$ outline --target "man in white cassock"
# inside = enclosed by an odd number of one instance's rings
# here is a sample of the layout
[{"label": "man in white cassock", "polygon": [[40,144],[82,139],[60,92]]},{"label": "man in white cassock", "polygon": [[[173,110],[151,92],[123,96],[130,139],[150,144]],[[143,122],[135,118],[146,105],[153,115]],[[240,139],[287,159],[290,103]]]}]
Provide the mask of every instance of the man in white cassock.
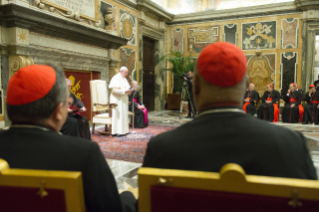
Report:
[{"label": "man in white cassock", "polygon": [[112,111],[112,135],[123,135],[128,133],[129,131],[128,114],[128,97],[131,93],[130,88],[130,86],[126,78],[127,74],[128,76],[128,71],[127,67],[121,67],[119,73],[114,76],[111,80],[109,87],[111,89],[110,102],[110,103],[114,103],[117,104],[117,108],[116,106]]}]

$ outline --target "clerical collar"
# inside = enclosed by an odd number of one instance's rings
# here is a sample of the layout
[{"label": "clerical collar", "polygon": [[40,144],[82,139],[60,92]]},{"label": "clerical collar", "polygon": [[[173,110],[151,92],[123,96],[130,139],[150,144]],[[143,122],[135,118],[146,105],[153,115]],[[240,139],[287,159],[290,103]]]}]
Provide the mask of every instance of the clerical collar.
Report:
[{"label": "clerical collar", "polygon": [[238,103],[218,103],[214,104],[208,105],[202,108],[205,108],[203,109],[199,112],[198,117],[208,114],[217,113],[227,113],[232,112],[241,113],[245,113],[243,109],[242,109]]},{"label": "clerical collar", "polygon": [[[9,127],[12,128],[22,128],[35,129],[39,129],[43,131],[54,131],[44,126],[31,124],[13,124]],[[58,134],[59,134],[63,135],[59,132]]]}]

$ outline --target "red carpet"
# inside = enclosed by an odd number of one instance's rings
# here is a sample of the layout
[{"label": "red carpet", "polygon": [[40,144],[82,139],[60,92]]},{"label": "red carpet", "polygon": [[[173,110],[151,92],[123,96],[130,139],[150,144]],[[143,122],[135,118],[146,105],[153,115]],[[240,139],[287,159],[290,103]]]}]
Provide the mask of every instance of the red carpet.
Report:
[{"label": "red carpet", "polygon": [[104,135],[100,135],[98,132],[103,130],[103,128],[97,129],[95,134],[90,136],[92,140],[98,143],[105,157],[105,158],[109,159],[122,160],[126,161],[142,163],[146,150],[147,144],[151,138],[155,136],[164,132],[169,131],[177,127],[171,126],[154,125],[150,125],[143,129],[134,129],[135,133],[129,133],[128,135],[120,137],[113,137]]}]

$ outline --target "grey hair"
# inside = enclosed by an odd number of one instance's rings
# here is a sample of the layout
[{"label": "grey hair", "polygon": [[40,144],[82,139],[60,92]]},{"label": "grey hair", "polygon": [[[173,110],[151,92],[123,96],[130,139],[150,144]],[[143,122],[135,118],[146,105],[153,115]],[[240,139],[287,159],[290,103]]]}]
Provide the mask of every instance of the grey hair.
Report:
[{"label": "grey hair", "polygon": [[67,104],[67,88],[64,71],[60,66],[56,66],[50,65],[55,71],[56,75],[56,81],[54,85],[50,91],[42,98],[30,103],[22,105],[11,105],[7,104],[7,111],[9,119],[14,123],[22,123],[24,122],[45,125],[46,120],[48,119],[60,103]]},{"label": "grey hair", "polygon": [[70,79],[66,78],[66,82],[68,82],[72,83],[72,81]]},{"label": "grey hair", "polygon": [[124,71],[126,68],[127,70],[129,69],[125,66],[123,66],[120,68],[120,72]]},{"label": "grey hair", "polygon": [[251,85],[253,85],[254,88],[256,86],[252,83],[248,84]]}]

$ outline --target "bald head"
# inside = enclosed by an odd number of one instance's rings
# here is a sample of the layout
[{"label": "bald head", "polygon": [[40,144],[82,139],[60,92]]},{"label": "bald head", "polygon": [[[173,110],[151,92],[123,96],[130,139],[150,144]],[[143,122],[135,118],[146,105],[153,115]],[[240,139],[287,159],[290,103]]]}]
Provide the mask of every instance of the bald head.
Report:
[{"label": "bald head", "polygon": [[199,111],[210,105],[214,104],[223,103],[236,103],[241,106],[243,102],[245,91],[247,87],[247,75],[237,84],[233,86],[229,87],[220,87],[212,84],[207,81],[199,74],[197,64],[197,60],[194,65],[194,77],[193,88],[194,100],[195,104]]},{"label": "bald head", "polygon": [[254,90],[255,85],[252,83],[250,85],[249,83],[249,88],[247,88],[251,91]]}]

